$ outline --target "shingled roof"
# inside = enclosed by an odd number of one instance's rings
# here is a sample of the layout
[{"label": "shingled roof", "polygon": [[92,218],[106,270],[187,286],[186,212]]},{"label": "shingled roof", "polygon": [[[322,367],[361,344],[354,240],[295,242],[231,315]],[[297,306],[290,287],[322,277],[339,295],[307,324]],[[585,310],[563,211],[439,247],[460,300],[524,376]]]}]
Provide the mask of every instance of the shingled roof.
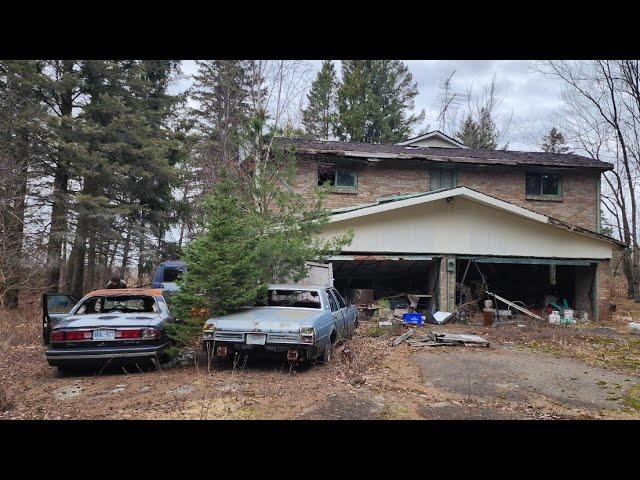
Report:
[{"label": "shingled roof", "polygon": [[503,150],[483,150],[455,148],[416,147],[388,144],[376,144],[357,142],[319,141],[294,138],[280,138],[281,145],[294,148],[296,152],[313,155],[331,155],[367,159],[427,160],[437,162],[446,162],[482,165],[539,166],[570,168],[590,168],[604,171],[613,169],[613,165],[609,163],[574,154],[558,154],[539,152],[526,152]]}]

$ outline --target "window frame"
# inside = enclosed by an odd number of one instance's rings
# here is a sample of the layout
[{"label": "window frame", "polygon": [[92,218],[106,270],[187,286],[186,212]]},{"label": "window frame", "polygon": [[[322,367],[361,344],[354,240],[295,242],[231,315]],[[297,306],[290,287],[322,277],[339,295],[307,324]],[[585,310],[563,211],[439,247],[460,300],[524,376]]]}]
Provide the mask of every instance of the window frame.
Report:
[{"label": "window frame", "polygon": [[[430,180],[429,191],[433,191],[437,190],[457,188],[458,184],[458,171],[456,167],[448,166],[430,166]],[[451,172],[451,187],[442,187],[442,174],[444,171]],[[437,189],[434,186],[434,178],[437,171],[440,185]]]},{"label": "window frame", "polygon": [[[563,199],[563,175],[558,172],[539,170],[531,170],[525,172],[525,195],[526,199],[537,200],[554,200],[559,201]],[[557,177],[558,188],[556,194],[543,193],[543,186],[542,177],[545,175],[552,175]],[[540,179],[540,193],[529,193],[527,190],[528,178],[533,175],[537,175]]]},{"label": "window frame", "polygon": [[[358,172],[355,168],[343,167],[338,165],[334,163],[333,166],[334,170],[333,181],[333,185],[329,185],[329,188],[333,190],[337,190],[356,191],[358,187]],[[354,180],[354,185],[338,185],[337,181],[338,179],[338,171],[345,171],[353,174]],[[319,184],[320,178],[319,172],[320,168],[318,165],[317,174],[317,181],[319,188],[325,184]]]}]

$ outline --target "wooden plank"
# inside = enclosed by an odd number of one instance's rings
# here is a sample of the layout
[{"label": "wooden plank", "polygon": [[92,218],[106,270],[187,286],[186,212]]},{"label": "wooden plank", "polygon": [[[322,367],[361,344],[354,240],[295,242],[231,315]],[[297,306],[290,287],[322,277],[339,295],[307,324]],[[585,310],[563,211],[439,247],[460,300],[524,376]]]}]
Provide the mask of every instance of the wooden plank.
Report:
[{"label": "wooden plank", "polygon": [[496,294],[486,291],[487,294],[493,296],[497,299],[517,310],[518,310],[523,313],[539,320],[543,320],[543,318],[518,305],[503,298]]},{"label": "wooden plank", "polygon": [[415,333],[415,329],[411,329],[395,339],[393,342],[394,347],[400,344],[406,340],[410,337]]}]

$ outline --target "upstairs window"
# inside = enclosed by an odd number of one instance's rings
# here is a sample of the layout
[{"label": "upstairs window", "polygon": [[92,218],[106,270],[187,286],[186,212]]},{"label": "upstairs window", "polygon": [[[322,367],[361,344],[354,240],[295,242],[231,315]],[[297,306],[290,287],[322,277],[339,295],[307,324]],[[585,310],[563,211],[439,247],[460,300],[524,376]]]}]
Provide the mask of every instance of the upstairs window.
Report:
[{"label": "upstairs window", "polygon": [[327,184],[333,187],[353,189],[357,188],[357,173],[353,170],[338,167],[334,164],[320,164],[318,168],[318,187]]},{"label": "upstairs window", "polygon": [[531,172],[526,174],[526,196],[543,196],[560,197],[562,194],[560,174],[538,173]]},{"label": "upstairs window", "polygon": [[432,167],[430,173],[430,190],[447,189],[457,187],[457,170],[450,168]]}]

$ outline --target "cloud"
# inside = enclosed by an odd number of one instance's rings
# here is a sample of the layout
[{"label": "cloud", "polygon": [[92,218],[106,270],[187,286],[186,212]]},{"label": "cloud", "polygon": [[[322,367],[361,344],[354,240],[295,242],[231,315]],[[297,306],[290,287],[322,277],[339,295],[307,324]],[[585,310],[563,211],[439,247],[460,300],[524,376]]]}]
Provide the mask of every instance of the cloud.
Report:
[{"label": "cloud", "polygon": [[[495,76],[499,93],[503,100],[496,113],[498,120],[512,115],[512,123],[505,141],[509,142],[509,148],[516,150],[534,150],[538,148],[539,138],[551,128],[554,120],[558,121],[558,115],[563,105],[561,97],[561,83],[557,80],[547,78],[535,70],[535,63],[531,61],[509,60],[410,60],[405,61],[417,85],[419,92],[415,102],[416,113],[424,109],[426,114],[425,122],[433,129],[438,127],[437,120],[441,82],[455,70],[452,85],[454,90],[464,94],[470,89],[480,92],[483,85],[488,83]],[[179,79],[173,87],[178,91],[183,91],[193,83],[189,77],[196,72],[195,60],[187,60],[182,63],[183,78]],[[309,61],[310,67],[316,71],[321,67],[321,61]],[[563,125],[557,125],[561,130]]]}]

